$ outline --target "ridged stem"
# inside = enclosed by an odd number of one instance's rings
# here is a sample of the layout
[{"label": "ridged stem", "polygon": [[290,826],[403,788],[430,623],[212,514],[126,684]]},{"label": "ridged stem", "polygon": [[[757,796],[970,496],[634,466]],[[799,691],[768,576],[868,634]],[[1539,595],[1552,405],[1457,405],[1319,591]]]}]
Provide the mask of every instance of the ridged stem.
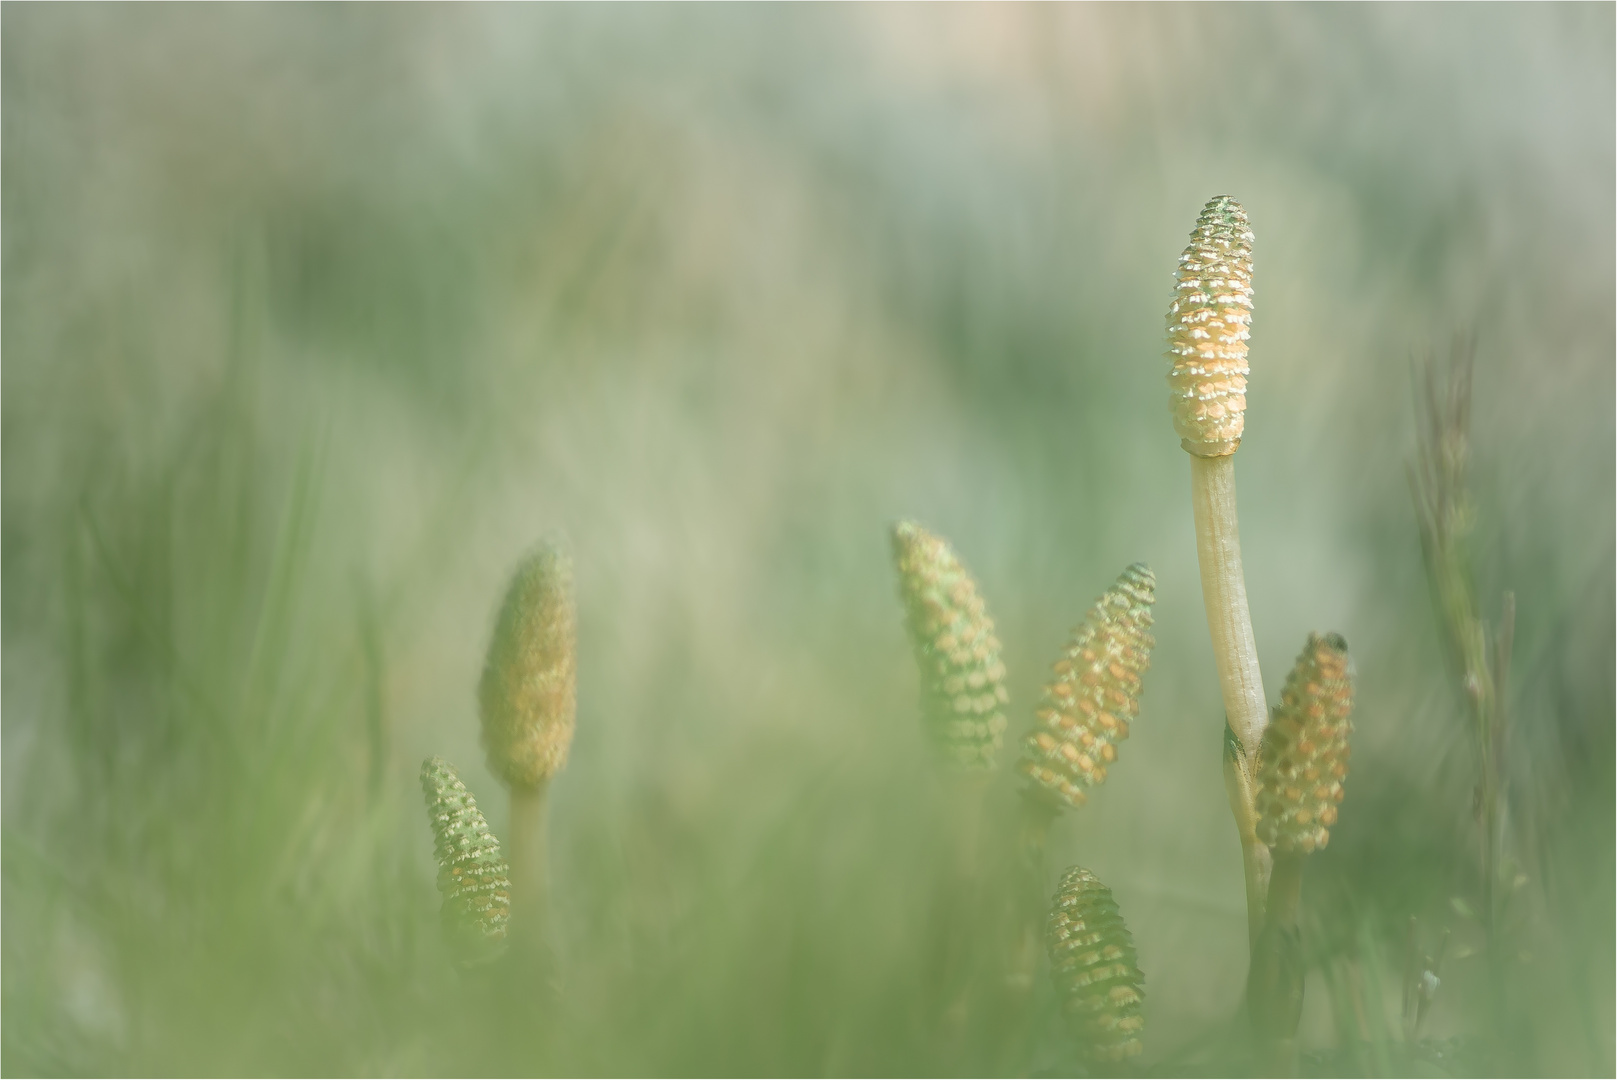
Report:
[{"label": "ridged stem", "polygon": [[543,956],[547,949],[546,927],[549,903],[548,888],[548,781],[535,786],[511,786],[507,855],[510,869],[512,914],[510,936],[514,946],[532,956]]},{"label": "ridged stem", "polygon": [[[1242,754],[1231,764],[1226,753],[1226,782],[1242,846],[1249,916],[1249,944],[1256,945],[1257,928],[1262,925],[1268,870],[1268,851],[1255,837],[1256,811],[1252,801],[1255,778],[1253,772],[1268,715],[1244,582],[1239,539],[1233,455],[1209,458],[1191,454],[1192,500],[1202,591],[1228,725],[1238,739]],[[1240,774],[1232,784],[1227,771],[1232,767]]]},{"label": "ridged stem", "polygon": [[1249,763],[1256,760],[1266,722],[1267,710],[1244,582],[1238,528],[1233,454],[1211,459],[1192,455],[1192,498],[1203,596],[1228,722],[1241,741]]}]

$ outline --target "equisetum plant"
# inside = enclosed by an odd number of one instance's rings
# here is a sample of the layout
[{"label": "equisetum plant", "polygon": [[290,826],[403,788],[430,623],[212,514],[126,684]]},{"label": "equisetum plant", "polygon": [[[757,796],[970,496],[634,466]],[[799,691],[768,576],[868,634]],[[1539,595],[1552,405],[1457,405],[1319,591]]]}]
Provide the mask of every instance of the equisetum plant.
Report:
[{"label": "equisetum plant", "polygon": [[[1252,295],[1252,233],[1242,206],[1226,195],[1206,203],[1178,266],[1175,294],[1167,318],[1170,402],[1174,427],[1191,459],[1192,505],[1203,596],[1225,710],[1224,775],[1242,849],[1251,954],[1246,1005],[1262,1067],[1282,1074],[1294,1068],[1304,980],[1298,916],[1304,861],[1327,843],[1345,790],[1353,690],[1346,643],[1336,634],[1310,635],[1272,714],[1266,702],[1245,589],[1237,519],[1233,459],[1244,433]],[[1083,867],[1067,869],[1047,909],[1044,856],[1049,827],[1061,812],[1081,808],[1112,767],[1139,709],[1140,690],[1151,658],[1155,578],[1143,564],[1134,564],[1101,596],[1072,633],[1053,670],[1014,768],[1021,781],[1016,843],[1020,866],[1008,983],[1013,989],[1031,987],[1041,921],[1055,988],[1090,1065],[1117,1065],[1142,1051],[1143,981],[1130,935],[1109,889]],[[978,774],[992,768],[1006,722],[1005,664],[979,589],[946,543],[912,522],[893,529],[893,549],[908,630],[920,674],[923,726],[946,760]]]},{"label": "equisetum plant", "polygon": [[921,718],[924,732],[946,765],[950,798],[947,808],[953,833],[954,856],[948,879],[942,884],[941,939],[936,950],[942,995],[953,1027],[961,1028],[973,989],[967,976],[968,958],[980,947],[972,909],[979,892],[980,831],[984,786],[1002,741],[1008,700],[1000,642],[977,585],[948,544],[915,523],[906,521],[892,527],[891,542],[906,626],[920,677]]},{"label": "equisetum plant", "polygon": [[1295,1035],[1302,1006],[1303,978],[1298,927],[1298,911],[1304,858],[1328,844],[1330,826],[1335,824],[1348,768],[1352,681],[1347,645],[1339,635],[1310,635],[1293,668],[1263,736],[1258,778],[1259,838],[1273,853],[1273,871],[1267,898],[1265,925],[1255,944],[1247,982],[1253,1022],[1274,1071],[1290,1072],[1296,1058]]},{"label": "equisetum plant", "polygon": [[1226,781],[1243,848],[1250,936],[1254,941],[1263,923],[1262,907],[1269,867],[1266,853],[1255,837],[1256,816],[1252,800],[1254,772],[1267,710],[1244,583],[1237,518],[1233,457],[1244,433],[1248,341],[1252,304],[1252,234],[1243,208],[1229,196],[1217,196],[1206,204],[1179,262],[1175,294],[1167,316],[1170,402],[1174,427],[1191,459],[1192,501],[1202,590],[1228,724],[1234,738],[1226,741]]},{"label": "equisetum plant", "polygon": [[1167,316],[1170,403],[1174,426],[1192,462],[1192,502],[1203,596],[1226,715],[1224,760],[1226,787],[1242,846],[1252,958],[1248,981],[1248,1009],[1267,1064],[1281,1073],[1292,1067],[1302,999],[1302,975],[1296,926],[1304,856],[1326,843],[1347,769],[1351,676],[1345,644],[1339,636],[1310,637],[1271,721],[1268,717],[1242,571],[1232,459],[1243,435],[1252,301],[1252,234],[1244,209],[1229,196],[1216,196],[1204,206],[1180,261],[1175,294]]},{"label": "equisetum plant", "polygon": [[550,779],[565,765],[574,730],[576,711],[576,607],[571,559],[555,544],[545,543],[517,567],[498,614],[478,692],[483,743],[491,770],[505,782],[510,793],[509,845],[512,868],[514,913],[518,940],[529,947],[541,945],[548,893],[546,827],[547,798]]},{"label": "equisetum plant", "polygon": [[448,762],[435,756],[424,763],[421,776],[434,833],[445,919],[457,944],[476,959],[492,958],[493,948],[467,949],[468,940],[504,946],[508,922],[514,925],[510,938],[530,950],[542,948],[547,899],[545,811],[549,780],[565,765],[576,721],[576,611],[571,560],[554,545],[544,544],[518,566],[498,614],[479,690],[482,737],[491,770],[505,782],[510,792],[509,864],[473,799]]}]

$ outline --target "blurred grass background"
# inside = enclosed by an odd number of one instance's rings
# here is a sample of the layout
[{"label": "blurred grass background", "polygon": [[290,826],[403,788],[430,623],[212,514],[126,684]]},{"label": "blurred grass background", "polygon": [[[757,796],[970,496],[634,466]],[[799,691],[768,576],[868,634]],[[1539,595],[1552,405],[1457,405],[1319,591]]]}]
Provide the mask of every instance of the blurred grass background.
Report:
[{"label": "blurred grass background", "polygon": [[[1066,630],[1127,562],[1143,558],[1159,575],[1158,644],[1139,723],[1107,785],[1053,836],[1055,869],[1080,859],[1113,888],[1136,937],[1147,982],[1147,1066],[1166,1072],[1216,1069],[1246,968],[1241,864],[1220,781],[1220,701],[1199,593],[1184,459],[1166,415],[1162,327],[1176,259],[1204,200],[1225,191],[1244,201],[1257,237],[1250,421],[1238,464],[1249,595],[1271,697],[1310,628],[1344,633],[1359,673],[1354,763],[1341,824],[1304,885],[1315,923],[1304,1045],[1387,1070],[1408,915],[1451,940],[1429,1034],[1483,1041],[1489,1071],[1613,1072],[1614,31],[1611,5],[1183,6],[1100,7],[18,6],[3,9],[3,1070],[7,1073],[933,1073],[1003,1068],[991,1042],[937,1038],[928,929],[946,846],[887,554],[887,524],[911,516],[950,538],[979,579],[1005,642],[1017,735]],[[416,767],[431,752],[454,760],[500,832],[506,807],[478,747],[474,687],[505,575],[549,531],[565,533],[577,558],[581,648],[579,734],[553,795],[559,997],[494,1006],[500,988],[455,974],[442,941]],[[1414,448],[1410,373],[1462,334],[1476,341],[1477,578],[1485,611],[1518,594],[1508,797],[1517,879],[1507,985],[1491,980],[1476,923],[1475,757],[1428,599],[1404,467]],[[1031,1068],[1066,1068],[1048,1030]]]}]

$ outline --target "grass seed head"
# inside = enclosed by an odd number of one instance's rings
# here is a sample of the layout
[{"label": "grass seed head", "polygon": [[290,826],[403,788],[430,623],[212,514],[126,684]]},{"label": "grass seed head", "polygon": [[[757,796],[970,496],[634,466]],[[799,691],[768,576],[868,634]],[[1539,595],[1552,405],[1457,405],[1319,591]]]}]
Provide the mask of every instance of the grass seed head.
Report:
[{"label": "grass seed head", "polygon": [[948,759],[967,768],[991,768],[1006,724],[1005,667],[1000,658],[1001,645],[976,585],[945,541],[912,522],[901,522],[892,528],[893,551],[908,632],[921,676],[923,722],[933,740]]},{"label": "grass seed head", "polygon": [[1352,668],[1345,641],[1337,634],[1311,635],[1286,681],[1279,706],[1274,708],[1263,738],[1258,767],[1259,790],[1257,796],[1259,838],[1278,853],[1305,854],[1326,846],[1337,815],[1348,767],[1353,698]]},{"label": "grass seed head", "polygon": [[1024,739],[1018,769],[1027,780],[1024,794],[1062,806],[1083,806],[1087,789],[1102,783],[1138,711],[1142,677],[1149,665],[1154,640],[1150,632],[1155,582],[1151,569],[1138,563],[1130,565],[1097,601],[1074,631],[1061,657],[1056,661],[1032,730]]},{"label": "grass seed head", "polygon": [[1202,457],[1233,455],[1243,434],[1249,329],[1252,304],[1251,233],[1243,207],[1229,196],[1217,196],[1206,204],[1179,263],[1175,295],[1167,317],[1168,357],[1172,366],[1168,379],[1174,424],[1186,450]]},{"label": "grass seed head", "polygon": [[1053,979],[1064,1013],[1068,1016],[1088,1056],[1099,1062],[1120,1062],[1137,1056],[1142,1050],[1144,975],[1140,972],[1133,940],[1110,890],[1087,869],[1075,866],[1064,873],[1054,895],[1046,929],[1046,941]]},{"label": "grass seed head", "polygon": [[451,937],[472,961],[492,958],[504,946],[510,910],[510,887],[507,862],[500,853],[500,845],[452,765],[439,756],[424,761],[420,777],[434,839],[438,866],[437,885],[443,897],[442,916]]},{"label": "grass seed head", "polygon": [[479,689],[482,736],[491,769],[513,787],[533,788],[552,777],[565,763],[576,723],[576,610],[571,559],[549,543],[525,559],[515,573],[500,609]]}]

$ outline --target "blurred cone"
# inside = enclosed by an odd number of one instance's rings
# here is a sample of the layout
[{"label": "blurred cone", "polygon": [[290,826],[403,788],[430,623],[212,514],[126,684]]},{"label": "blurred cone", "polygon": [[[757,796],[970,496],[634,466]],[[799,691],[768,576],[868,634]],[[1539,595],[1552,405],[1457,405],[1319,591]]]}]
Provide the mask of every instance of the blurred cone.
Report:
[{"label": "blurred cone", "polygon": [[1086,800],[1085,789],[1102,783],[1138,710],[1142,676],[1149,665],[1154,640],[1150,632],[1154,599],[1154,574],[1142,563],[1131,564],[1097,601],[1075,629],[1061,658],[1053,666],[1054,679],[1046,688],[1033,730],[1025,737],[1018,769],[1029,782],[1024,793],[1059,805],[1082,806]]},{"label": "blurred cone", "polygon": [[991,768],[1006,724],[1005,668],[1000,658],[1000,643],[975,584],[946,543],[913,522],[902,522],[893,527],[892,542],[906,622],[921,677],[923,721],[932,739],[949,759],[968,768]]},{"label": "blurred cone", "polygon": [[1327,845],[1330,825],[1335,824],[1348,766],[1353,698],[1351,665],[1345,641],[1337,634],[1311,635],[1288,677],[1280,700],[1264,733],[1258,768],[1259,790],[1257,795],[1258,837],[1278,854],[1305,854]]},{"label": "blurred cone", "polygon": [[438,864],[437,886],[443,897],[442,917],[456,945],[469,950],[471,960],[487,959],[498,953],[504,944],[508,924],[510,887],[506,860],[501,856],[499,844],[452,765],[439,756],[424,761],[420,777],[435,841],[435,854]]},{"label": "blurred cone", "polygon": [[1140,1054],[1144,978],[1138,967],[1134,943],[1109,889],[1084,867],[1074,867],[1064,872],[1053,899],[1046,935],[1053,980],[1064,1011],[1073,1024],[1087,1055],[1098,1062],[1120,1062]]},{"label": "blurred cone", "polygon": [[1218,196],[1206,203],[1179,263],[1175,296],[1167,317],[1168,357],[1173,365],[1168,378],[1175,429],[1187,451],[1205,458],[1233,454],[1243,436],[1249,329],[1252,303],[1251,233],[1243,207],[1229,196]]},{"label": "blurred cone", "polygon": [[517,568],[500,609],[479,689],[482,737],[490,768],[514,788],[535,788],[551,777],[565,764],[576,721],[576,613],[571,559],[553,545],[546,544],[529,557]]}]

